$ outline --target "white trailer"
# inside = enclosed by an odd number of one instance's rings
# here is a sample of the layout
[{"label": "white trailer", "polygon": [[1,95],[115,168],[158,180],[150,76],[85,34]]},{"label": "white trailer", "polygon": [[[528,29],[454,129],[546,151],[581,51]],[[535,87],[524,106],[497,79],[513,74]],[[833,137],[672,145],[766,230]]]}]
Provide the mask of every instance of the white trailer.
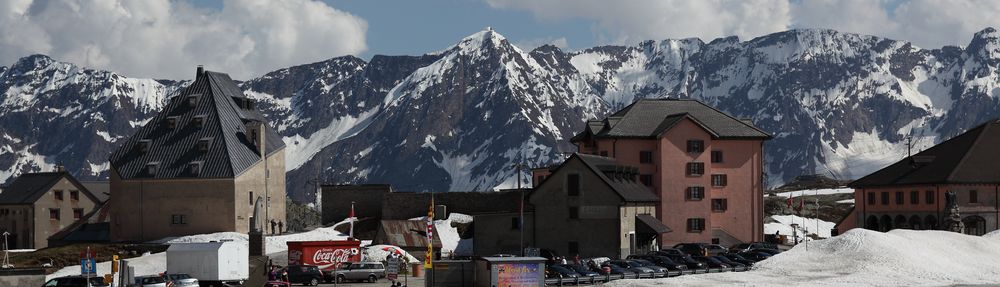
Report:
[{"label": "white trailer", "polygon": [[233,285],[238,286],[249,277],[249,249],[245,242],[222,241],[224,242],[192,243],[185,243],[171,244],[167,251],[167,274],[182,273],[187,274],[199,280],[200,286],[222,286]]}]

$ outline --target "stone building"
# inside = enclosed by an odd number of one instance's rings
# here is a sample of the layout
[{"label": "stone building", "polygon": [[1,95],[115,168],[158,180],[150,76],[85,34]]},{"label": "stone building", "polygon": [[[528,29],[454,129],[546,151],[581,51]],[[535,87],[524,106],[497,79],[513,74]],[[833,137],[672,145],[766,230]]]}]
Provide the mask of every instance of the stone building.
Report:
[{"label": "stone building", "polygon": [[250,229],[254,201],[260,200],[265,203],[265,218],[259,219],[264,222],[266,232],[272,232],[274,223],[285,222],[285,175],[284,144],[280,136],[269,127],[253,100],[245,97],[234,81],[226,74],[201,70],[199,66],[195,81],[179,94],[169,99],[162,111],[139,128],[110,158],[110,199],[111,240],[116,241],[147,241],[173,236],[229,231],[245,233]]},{"label": "stone building", "polygon": [[48,238],[61,230],[70,226],[100,206],[107,197],[94,194],[67,172],[61,170],[54,172],[44,172],[23,174],[15,179],[0,195],[0,233],[9,232],[8,243],[9,249],[38,249],[48,247]]},{"label": "stone building", "polygon": [[1000,153],[996,152],[1000,144],[1000,120],[991,120],[930,148],[908,157],[853,182],[848,186],[855,189],[855,208],[836,227],[840,233],[856,227],[884,231],[901,228],[906,229],[942,229],[949,214],[945,194],[954,190],[966,234],[981,235],[1000,228],[1000,200]]},{"label": "stone building", "polygon": [[[728,245],[763,240],[763,190],[764,160],[763,143],[772,137],[753,125],[749,120],[738,119],[695,100],[663,99],[641,99],[602,120],[588,121],[583,131],[571,139],[581,153],[613,158],[618,164],[636,167],[637,179],[659,199],[653,215],[665,225],[673,228],[674,232],[664,233],[659,239],[659,245],[670,246],[682,242],[712,242]],[[549,171],[545,169],[537,169],[532,172],[536,185],[545,183],[538,178],[544,178]]]}]

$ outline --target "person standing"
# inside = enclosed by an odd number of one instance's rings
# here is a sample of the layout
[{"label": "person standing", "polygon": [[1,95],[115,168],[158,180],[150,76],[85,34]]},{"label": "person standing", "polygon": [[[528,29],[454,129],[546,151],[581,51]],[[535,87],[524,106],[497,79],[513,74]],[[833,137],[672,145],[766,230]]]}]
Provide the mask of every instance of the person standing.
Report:
[{"label": "person standing", "polygon": [[283,221],[279,221],[278,224],[278,232],[279,234],[283,234],[284,232],[284,226]]},{"label": "person standing", "polygon": [[275,234],[276,221],[272,219],[270,222],[271,232],[271,234]]}]

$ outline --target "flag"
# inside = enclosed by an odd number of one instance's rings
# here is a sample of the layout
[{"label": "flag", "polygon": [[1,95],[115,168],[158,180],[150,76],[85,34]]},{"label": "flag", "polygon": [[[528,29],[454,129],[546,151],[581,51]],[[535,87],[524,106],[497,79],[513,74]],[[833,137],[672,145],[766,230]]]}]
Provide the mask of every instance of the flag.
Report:
[{"label": "flag", "polygon": [[350,222],[349,238],[354,238],[353,233],[355,218],[354,203],[352,200],[351,207],[348,219]]},{"label": "flag", "polygon": [[787,206],[790,210],[792,208],[793,202],[793,198],[790,196],[789,196],[786,201],[787,201]]},{"label": "flag", "polygon": [[800,196],[800,199],[798,207],[797,206],[796,211],[800,211],[801,212],[802,208],[803,210],[804,204],[804,198],[803,200]]},{"label": "flag", "polygon": [[426,232],[427,238],[427,253],[425,258],[424,267],[426,269],[431,269],[433,265],[432,266],[433,250],[433,228],[434,210],[434,206],[433,193],[430,203],[426,220],[427,222],[427,228]]}]

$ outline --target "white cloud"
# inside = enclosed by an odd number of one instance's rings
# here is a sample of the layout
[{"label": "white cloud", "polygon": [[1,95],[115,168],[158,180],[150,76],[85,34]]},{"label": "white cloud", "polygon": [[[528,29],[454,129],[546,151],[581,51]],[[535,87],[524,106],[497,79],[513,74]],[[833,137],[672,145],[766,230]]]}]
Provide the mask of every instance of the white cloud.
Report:
[{"label": "white cloud", "polygon": [[155,0],[130,1],[126,0],[57,0],[47,1],[15,0],[0,2],[0,61],[5,64],[13,63],[17,58],[36,53],[47,54],[57,59],[91,67],[114,70],[130,76],[181,79],[191,79],[195,65],[204,64],[207,69],[229,73],[235,78],[244,79],[276,69],[347,54],[358,54],[366,49],[365,33],[368,25],[365,20],[317,1],[307,0],[224,0],[222,10],[199,9],[183,1]]},{"label": "white cloud", "polygon": [[612,2],[595,0],[556,0],[550,1],[528,0],[485,0],[492,8],[521,10],[531,12],[540,22],[580,19],[592,22],[592,30],[599,43],[633,44],[642,40],[695,37],[708,41],[719,37],[735,35],[745,40],[753,37],[794,28],[828,28],[840,31],[873,35],[909,41],[926,48],[938,48],[945,45],[966,45],[973,34],[987,27],[1000,28],[1000,1],[992,0],[910,0],[901,2],[888,0],[745,0],[625,0]]}]

